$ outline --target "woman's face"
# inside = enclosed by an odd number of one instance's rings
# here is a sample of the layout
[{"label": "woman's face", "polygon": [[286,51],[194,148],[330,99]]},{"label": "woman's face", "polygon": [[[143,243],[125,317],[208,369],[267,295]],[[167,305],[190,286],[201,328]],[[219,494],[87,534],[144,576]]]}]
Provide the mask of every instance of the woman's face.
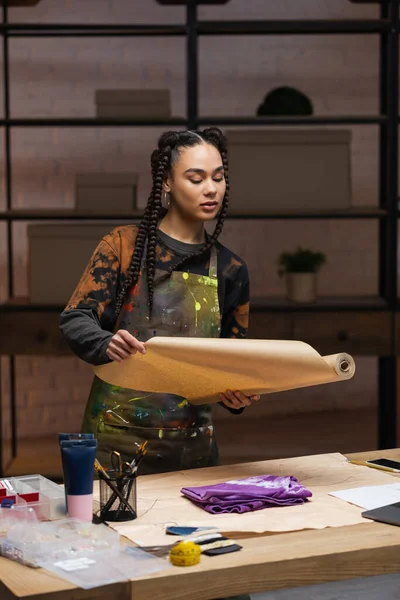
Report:
[{"label": "woman's face", "polygon": [[165,185],[165,191],[169,193],[171,201],[170,210],[175,210],[186,219],[194,220],[209,221],[215,218],[220,210],[225,193],[226,186],[221,156],[218,150],[213,145],[202,143],[192,147],[180,149],[180,153],[172,168],[172,172]]}]

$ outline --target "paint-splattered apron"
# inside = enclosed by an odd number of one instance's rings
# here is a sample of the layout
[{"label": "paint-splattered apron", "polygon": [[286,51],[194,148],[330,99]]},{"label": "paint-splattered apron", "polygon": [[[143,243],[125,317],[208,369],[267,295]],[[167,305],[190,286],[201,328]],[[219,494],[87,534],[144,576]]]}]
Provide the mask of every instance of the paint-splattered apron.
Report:
[{"label": "paint-splattered apron", "polygon": [[[192,406],[183,397],[167,394],[151,393],[109,385],[96,377],[92,386],[81,431],[94,432],[98,441],[98,457],[103,466],[110,467],[110,450],[118,450],[124,460],[132,460],[138,444],[148,439],[148,454],[144,457],[140,470],[143,474],[209,466],[215,465],[219,459],[210,405]],[[214,247],[211,252],[208,277],[186,272],[172,272],[170,278],[157,284],[164,271],[156,270],[153,309],[151,319],[149,315],[146,270],[143,266],[138,282],[131,291],[121,312],[116,329],[126,329],[143,343],[155,335],[165,336],[210,337],[220,337],[220,313],[218,297],[217,256]]]}]

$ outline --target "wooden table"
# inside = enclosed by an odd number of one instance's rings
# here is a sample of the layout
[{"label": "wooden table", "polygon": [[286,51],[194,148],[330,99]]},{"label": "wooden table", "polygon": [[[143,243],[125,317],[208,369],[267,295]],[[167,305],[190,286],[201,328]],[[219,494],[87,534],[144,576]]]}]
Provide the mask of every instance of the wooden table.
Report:
[{"label": "wooden table", "polygon": [[[245,537],[240,541],[244,548],[239,552],[219,557],[203,557],[199,566],[186,568],[172,568],[145,578],[89,590],[79,589],[47,572],[31,569],[0,557],[0,600],[23,598],[31,600],[145,600],[207,600],[240,594],[294,587],[400,572],[400,528],[376,523],[346,527],[285,533],[269,535],[262,534]],[[353,454],[348,457],[362,459],[384,456],[400,460],[400,449],[387,451]]]}]

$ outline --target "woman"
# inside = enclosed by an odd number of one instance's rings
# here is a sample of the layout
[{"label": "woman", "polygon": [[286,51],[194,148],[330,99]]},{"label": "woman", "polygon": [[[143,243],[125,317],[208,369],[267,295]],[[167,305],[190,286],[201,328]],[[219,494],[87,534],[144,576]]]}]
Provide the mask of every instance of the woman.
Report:
[{"label": "woman", "polygon": [[[242,338],[247,336],[249,300],[248,272],[245,263],[217,241],[222,229],[227,211],[229,190],[226,140],[218,128],[212,128],[199,132],[168,132],[162,135],[151,157],[152,189],[140,226],[119,226],[103,238],[94,253],[69,303],[60,318],[60,328],[71,348],[80,358],[92,364],[126,360],[131,354],[147,352],[144,343],[153,336],[228,337]],[[141,474],[215,465],[219,461],[210,405],[192,406],[183,398],[168,394],[158,394],[120,388],[104,383],[95,377],[83,420],[83,432],[95,432],[98,442],[98,456],[101,463],[109,467],[111,450],[118,450],[124,460],[132,461],[138,444],[148,439],[148,452],[141,466]],[[247,397],[237,390],[221,390],[221,403],[232,412],[240,412],[253,401],[259,400],[258,396]],[[218,217],[213,235],[206,234],[204,224]]]}]

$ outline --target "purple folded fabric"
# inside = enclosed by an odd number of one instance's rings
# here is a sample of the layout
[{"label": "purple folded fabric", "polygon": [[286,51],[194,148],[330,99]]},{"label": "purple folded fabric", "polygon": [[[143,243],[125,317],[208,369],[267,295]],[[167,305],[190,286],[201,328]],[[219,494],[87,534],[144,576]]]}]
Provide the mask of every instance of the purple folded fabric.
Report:
[{"label": "purple folded fabric", "polygon": [[306,488],[293,476],[279,476],[267,475],[265,476],[257,476],[208,486],[185,488],[181,488],[181,493],[197,505],[207,511],[214,514],[229,513],[244,513],[274,506],[285,506],[303,503],[312,496],[311,492]]}]

